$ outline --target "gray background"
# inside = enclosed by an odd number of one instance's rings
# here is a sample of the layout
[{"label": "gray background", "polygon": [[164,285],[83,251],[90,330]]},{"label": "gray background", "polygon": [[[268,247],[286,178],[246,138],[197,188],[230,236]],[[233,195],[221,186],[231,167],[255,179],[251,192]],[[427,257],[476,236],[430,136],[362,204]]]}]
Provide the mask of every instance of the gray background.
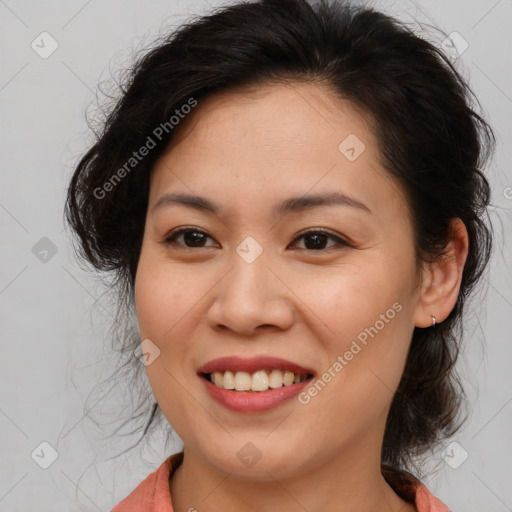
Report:
[{"label": "gray background", "polygon": [[[101,436],[106,432],[95,427],[84,404],[93,384],[109,374],[109,355],[105,329],[111,319],[99,282],[76,264],[62,218],[65,189],[74,164],[92,140],[83,115],[95,98],[97,84],[128,63],[134,51],[150,41],[166,27],[211,9],[215,0],[145,1],[0,1],[0,71],[1,153],[0,222],[1,229],[0,312],[3,356],[0,360],[0,511],[106,511],[123,498],[170,454],[157,435],[151,446],[112,460],[106,459],[137,440],[128,436],[120,443]],[[454,60],[469,80],[498,136],[497,156],[487,170],[493,189],[491,216],[496,229],[497,247],[481,293],[474,300],[466,321],[467,347],[460,363],[473,411],[468,424],[453,441],[457,444],[432,453],[431,464],[438,471],[424,482],[455,512],[503,512],[512,510],[512,394],[511,377],[512,279],[509,265],[512,197],[511,149],[512,79],[511,0],[421,1],[373,2],[404,20],[433,24],[448,33],[458,31],[470,47]],[[30,45],[45,30],[59,43],[56,51],[44,60]],[[39,466],[52,450],[41,442],[48,442],[59,454],[47,470]],[[440,43],[440,35],[427,37]]]}]

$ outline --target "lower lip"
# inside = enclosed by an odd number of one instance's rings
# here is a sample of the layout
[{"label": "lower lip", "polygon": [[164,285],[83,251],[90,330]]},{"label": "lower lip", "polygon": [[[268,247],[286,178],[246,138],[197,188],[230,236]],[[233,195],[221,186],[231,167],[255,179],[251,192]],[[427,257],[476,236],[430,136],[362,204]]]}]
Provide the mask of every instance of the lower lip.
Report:
[{"label": "lower lip", "polygon": [[210,396],[216,401],[231,410],[239,412],[257,412],[269,410],[296,396],[302,391],[304,387],[310,383],[312,379],[310,378],[300,383],[259,392],[248,392],[227,390],[219,387],[210,382],[207,378],[200,376]]}]

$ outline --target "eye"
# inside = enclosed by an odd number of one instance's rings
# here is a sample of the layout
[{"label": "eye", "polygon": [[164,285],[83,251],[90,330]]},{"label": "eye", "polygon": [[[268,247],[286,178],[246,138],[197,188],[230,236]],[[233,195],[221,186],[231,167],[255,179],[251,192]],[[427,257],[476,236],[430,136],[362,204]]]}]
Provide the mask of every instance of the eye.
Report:
[{"label": "eye", "polygon": [[295,238],[294,242],[303,238],[305,239],[306,250],[315,251],[322,251],[326,249],[325,244],[327,239],[335,240],[337,243],[332,246],[326,248],[330,249],[338,245],[348,247],[352,247],[352,245],[346,241],[326,230],[320,229],[313,229],[315,230],[310,230],[301,234]]},{"label": "eye", "polygon": [[[336,236],[327,230],[319,229],[312,229],[301,234],[294,239],[294,242],[301,239],[306,239],[305,247],[301,248],[310,251],[322,251],[337,246],[353,247],[350,243]],[[196,228],[188,227],[178,229],[165,238],[162,243],[166,245],[176,245],[188,248],[193,248],[212,247],[204,245],[207,239],[212,239],[206,232]],[[326,248],[325,245],[328,239],[334,240],[336,243]],[[182,238],[182,243],[176,241]]]},{"label": "eye", "polygon": [[187,244],[191,245],[185,245],[185,248],[206,247],[203,245],[207,238],[211,238],[207,233],[203,231],[196,228],[186,227],[177,230],[172,233],[163,240],[163,243],[167,245],[184,245],[176,242],[177,239],[183,236],[183,241]]}]

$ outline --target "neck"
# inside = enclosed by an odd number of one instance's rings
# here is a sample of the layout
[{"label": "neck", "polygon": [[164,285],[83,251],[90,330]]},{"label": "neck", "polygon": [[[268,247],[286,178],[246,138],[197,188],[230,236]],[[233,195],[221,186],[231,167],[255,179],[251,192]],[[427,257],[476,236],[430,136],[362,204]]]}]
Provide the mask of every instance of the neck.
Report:
[{"label": "neck", "polygon": [[220,510],[236,510],[240,512],[250,512],[264,510],[292,510],[314,512],[373,512],[377,510],[384,512],[415,512],[416,508],[399,497],[387,483],[381,474],[380,457],[372,461],[366,456],[361,457],[361,449],[353,450],[353,454],[344,453],[315,466],[311,466],[303,472],[294,472],[287,477],[278,479],[272,477],[272,470],[264,472],[269,476],[256,481],[220,471],[185,446],[183,462],[175,471],[170,482],[171,495],[174,512],[192,512],[196,510],[203,512],[212,512]]}]

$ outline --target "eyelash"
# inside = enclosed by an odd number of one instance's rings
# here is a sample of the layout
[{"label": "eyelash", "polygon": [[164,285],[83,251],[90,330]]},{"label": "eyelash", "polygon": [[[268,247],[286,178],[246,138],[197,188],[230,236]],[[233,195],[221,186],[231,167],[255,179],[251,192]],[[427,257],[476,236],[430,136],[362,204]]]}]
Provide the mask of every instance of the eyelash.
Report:
[{"label": "eyelash", "polygon": [[[185,228],[180,228],[173,232],[161,242],[165,245],[177,245],[183,248],[192,250],[197,249],[204,249],[209,247],[190,247],[184,246],[175,242],[175,238],[184,233],[189,232],[194,232],[203,234],[209,236],[206,232],[198,228],[184,227]],[[353,247],[353,245],[347,241],[335,235],[329,231],[319,228],[315,228],[301,233],[292,241],[294,242],[308,235],[315,234],[320,234],[327,235],[327,237],[337,241],[337,245],[343,247]],[[298,249],[313,253],[328,252],[332,250],[336,250],[336,245],[325,249]]]}]

